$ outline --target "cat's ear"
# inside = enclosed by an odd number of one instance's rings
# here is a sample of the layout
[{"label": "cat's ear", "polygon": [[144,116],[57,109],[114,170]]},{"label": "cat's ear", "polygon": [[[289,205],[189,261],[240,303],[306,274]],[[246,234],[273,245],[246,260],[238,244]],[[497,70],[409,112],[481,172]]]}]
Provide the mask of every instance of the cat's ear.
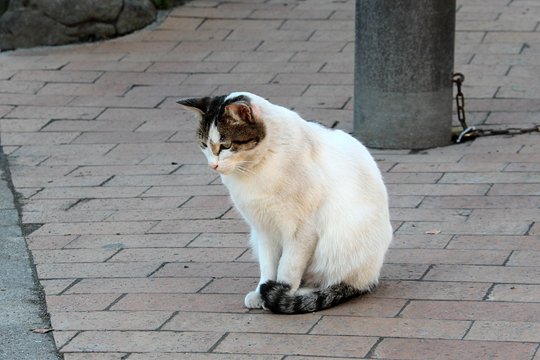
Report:
[{"label": "cat's ear", "polygon": [[209,105],[211,100],[210,97],[203,97],[201,98],[183,98],[176,101],[178,104],[190,109],[194,110],[198,112],[202,115],[204,115],[208,110]]},{"label": "cat's ear", "polygon": [[238,101],[225,106],[225,114],[235,122],[240,123],[251,123],[255,122],[254,113],[253,108],[246,102],[242,101]]}]

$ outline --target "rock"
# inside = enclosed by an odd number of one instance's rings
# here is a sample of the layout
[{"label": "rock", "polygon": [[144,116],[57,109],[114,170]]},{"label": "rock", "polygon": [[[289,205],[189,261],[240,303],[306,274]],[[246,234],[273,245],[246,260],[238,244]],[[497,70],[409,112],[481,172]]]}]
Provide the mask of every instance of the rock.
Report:
[{"label": "rock", "polygon": [[114,37],[116,34],[116,30],[114,25],[112,24],[97,22],[90,22],[81,24],[74,27],[68,27],[66,30],[66,34],[77,37],[78,41],[92,41],[108,39]]},{"label": "rock", "polygon": [[156,20],[157,12],[153,0],[0,0],[0,51],[43,45],[56,45],[84,41],[105,39],[128,33],[141,28]]},{"label": "rock", "polygon": [[118,16],[122,8],[122,0],[108,0],[104,1],[88,0],[30,0],[29,6],[37,8],[43,11],[43,13],[64,25],[74,25],[92,21],[103,22],[113,22]]},{"label": "rock", "polygon": [[15,11],[9,11],[3,14],[0,18],[0,50],[8,50],[20,47],[32,47],[42,45],[52,45],[60,43],[70,43],[78,39],[66,34],[66,27],[45,16],[38,10],[19,9]]},{"label": "rock", "polygon": [[0,17],[6,11],[7,11],[9,4],[9,0],[0,0]]},{"label": "rock", "polygon": [[122,35],[144,27],[155,20],[157,15],[157,10],[151,0],[124,0],[124,7],[116,23],[116,29],[118,34]]}]

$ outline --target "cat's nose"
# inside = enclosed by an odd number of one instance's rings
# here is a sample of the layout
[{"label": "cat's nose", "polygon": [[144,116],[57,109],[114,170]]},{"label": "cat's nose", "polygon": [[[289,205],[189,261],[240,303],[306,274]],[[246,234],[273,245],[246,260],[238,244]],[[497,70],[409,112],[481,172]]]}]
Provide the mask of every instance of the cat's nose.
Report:
[{"label": "cat's nose", "polygon": [[216,163],[212,163],[208,165],[214,170],[218,170],[217,169],[219,165]]}]

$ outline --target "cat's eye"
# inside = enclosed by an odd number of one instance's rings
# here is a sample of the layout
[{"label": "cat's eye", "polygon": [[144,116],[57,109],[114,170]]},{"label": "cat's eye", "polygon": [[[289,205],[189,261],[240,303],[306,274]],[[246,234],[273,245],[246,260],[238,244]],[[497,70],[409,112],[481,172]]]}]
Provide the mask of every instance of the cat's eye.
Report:
[{"label": "cat's eye", "polygon": [[231,148],[232,147],[232,143],[222,143],[224,144],[220,144],[220,151],[223,150],[227,150]]},{"label": "cat's eye", "polygon": [[205,148],[207,148],[207,144],[205,142],[201,142],[199,143],[200,147],[204,149]]}]

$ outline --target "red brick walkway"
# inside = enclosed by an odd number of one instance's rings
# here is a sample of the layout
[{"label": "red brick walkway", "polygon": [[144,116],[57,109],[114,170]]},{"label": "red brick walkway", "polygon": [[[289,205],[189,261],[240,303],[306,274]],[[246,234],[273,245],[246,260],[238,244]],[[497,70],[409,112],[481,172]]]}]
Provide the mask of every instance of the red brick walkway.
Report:
[{"label": "red brick walkway", "polygon": [[[407,151],[374,151],[388,184],[396,235],[384,267],[382,284],[375,294],[324,312],[298,316],[278,316],[243,308],[243,295],[257,284],[258,269],[247,249],[247,228],[231,207],[225,188],[209,170],[193,139],[197,121],[174,104],[177,97],[226,93],[234,89],[251,91],[296,109],[307,118],[332,123],[337,119],[344,130],[352,129],[354,1],[241,1],[195,0],[173,11],[159,26],[113,41],[64,47],[23,50],[0,55],[0,109],[1,143],[9,158],[15,187],[22,195],[25,225],[36,229],[27,238],[45,292],[57,346],[67,359],[305,359],[313,357],[387,359],[540,359],[540,134],[483,138],[473,142],[411,154]],[[465,73],[469,122],[493,127],[524,126],[540,123],[540,0],[460,0],[457,15],[455,70]]]}]

